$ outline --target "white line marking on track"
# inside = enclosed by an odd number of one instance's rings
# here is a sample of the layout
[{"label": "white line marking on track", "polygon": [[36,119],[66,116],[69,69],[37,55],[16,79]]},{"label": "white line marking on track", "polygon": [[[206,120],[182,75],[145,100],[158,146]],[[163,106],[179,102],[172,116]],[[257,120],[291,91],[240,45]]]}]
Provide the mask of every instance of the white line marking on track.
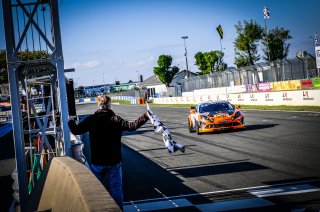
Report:
[{"label": "white line marking on track", "polygon": [[[316,180],[297,181],[298,182],[284,183],[280,184],[268,185],[260,186],[246,187],[235,189],[231,189],[208,192],[198,193],[189,194],[174,196],[163,198],[153,198],[141,200],[133,201],[135,203],[153,201],[167,199],[180,198],[184,197],[188,197],[202,195],[207,195],[224,193],[228,192],[239,191],[247,191],[256,189],[260,189],[275,188],[281,186],[302,184],[305,183],[316,182],[320,181],[320,179],[314,179]],[[129,202],[124,202],[124,204],[131,203]]]}]

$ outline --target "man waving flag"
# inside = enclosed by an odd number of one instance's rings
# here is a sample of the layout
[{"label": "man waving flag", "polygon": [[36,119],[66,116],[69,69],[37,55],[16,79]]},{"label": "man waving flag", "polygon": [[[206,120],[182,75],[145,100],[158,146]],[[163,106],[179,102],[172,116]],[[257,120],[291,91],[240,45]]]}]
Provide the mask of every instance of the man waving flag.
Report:
[{"label": "man waving flag", "polygon": [[220,24],[219,25],[216,29],[218,32],[220,36],[220,39],[223,39],[223,30]]}]

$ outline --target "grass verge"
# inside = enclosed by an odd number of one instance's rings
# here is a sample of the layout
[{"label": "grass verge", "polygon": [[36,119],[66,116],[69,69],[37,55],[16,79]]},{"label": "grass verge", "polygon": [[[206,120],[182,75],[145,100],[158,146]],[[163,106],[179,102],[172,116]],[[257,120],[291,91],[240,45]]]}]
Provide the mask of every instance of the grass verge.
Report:
[{"label": "grass verge", "polygon": [[122,100],[112,100],[112,103],[118,103],[122,105],[129,105],[132,103],[130,101]]}]

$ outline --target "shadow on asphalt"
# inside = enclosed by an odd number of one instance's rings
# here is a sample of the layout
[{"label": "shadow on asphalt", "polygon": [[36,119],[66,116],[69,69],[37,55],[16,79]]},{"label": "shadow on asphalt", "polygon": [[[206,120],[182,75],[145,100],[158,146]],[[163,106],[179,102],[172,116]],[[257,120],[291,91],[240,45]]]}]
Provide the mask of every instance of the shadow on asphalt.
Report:
[{"label": "shadow on asphalt", "polygon": [[247,131],[251,130],[255,130],[269,128],[274,127],[280,125],[278,124],[256,124],[254,125],[244,125],[247,127],[243,130]]},{"label": "shadow on asphalt", "polygon": [[[123,144],[122,146],[123,162],[123,180],[124,200],[125,202],[139,200],[155,198],[162,198],[165,196],[175,196],[185,194],[193,194],[197,192],[190,188],[184,185],[182,180],[172,174],[168,171],[144,156],[137,152],[131,148]],[[207,198],[203,197],[205,202],[209,201]]]},{"label": "shadow on asphalt", "polygon": [[[254,125],[246,125],[245,124],[246,128],[240,129],[234,129],[236,130],[229,129],[217,131],[212,132],[200,133],[203,134],[213,134],[230,133],[235,133],[241,131],[247,131],[263,129],[268,128],[274,127],[280,124],[256,124]],[[193,134],[195,134],[194,132]]]},{"label": "shadow on asphalt", "polygon": [[193,177],[207,176],[210,175],[225,174],[238,172],[251,171],[264,169],[268,169],[270,168],[255,163],[244,161],[246,162],[238,162],[234,163],[234,162],[227,164],[223,164],[207,166],[197,167],[178,169],[174,171],[177,172],[181,175],[186,178]]}]

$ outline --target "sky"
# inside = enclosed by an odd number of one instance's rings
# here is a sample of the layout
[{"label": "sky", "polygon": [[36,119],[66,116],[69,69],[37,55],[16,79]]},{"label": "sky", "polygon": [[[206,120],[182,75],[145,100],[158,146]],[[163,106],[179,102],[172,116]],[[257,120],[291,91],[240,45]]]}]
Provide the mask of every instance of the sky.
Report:
[{"label": "sky", "polygon": [[[320,0],[183,0],[59,0],[59,9],[63,51],[65,68],[75,68],[75,72],[66,75],[74,79],[76,88],[81,85],[88,86],[115,82],[126,83],[130,80],[137,81],[140,74],[145,79],[153,75],[153,68],[157,66],[157,60],[160,55],[171,55],[173,59],[172,65],[178,66],[182,70],[187,68],[184,54],[185,50],[182,36],[188,36],[186,42],[189,70],[195,72],[199,71],[195,64],[194,55],[199,51],[204,52],[216,50],[220,50],[220,38],[215,28],[220,24],[224,32],[224,37],[221,42],[225,54],[224,61],[229,67],[234,66],[234,42],[237,35],[235,25],[240,21],[252,19],[264,27],[265,24],[262,11],[264,6],[269,8],[271,18],[266,21],[268,29],[282,27],[290,31],[291,36],[289,54],[288,58],[294,58],[297,51],[306,51],[314,55],[314,42],[311,36],[316,32],[320,33]],[[2,13],[0,19],[0,49],[5,49]]]}]

